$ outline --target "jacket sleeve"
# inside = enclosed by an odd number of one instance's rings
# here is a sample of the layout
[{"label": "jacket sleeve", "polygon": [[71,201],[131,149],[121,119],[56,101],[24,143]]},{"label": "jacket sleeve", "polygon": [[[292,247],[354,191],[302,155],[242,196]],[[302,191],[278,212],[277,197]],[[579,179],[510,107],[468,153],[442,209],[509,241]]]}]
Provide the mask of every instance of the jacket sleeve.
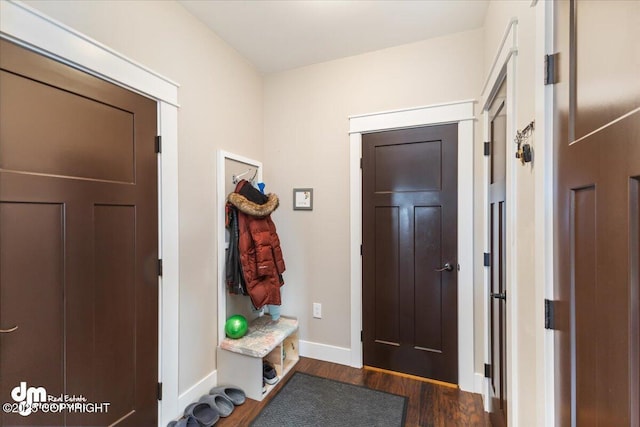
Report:
[{"label": "jacket sleeve", "polygon": [[[277,233],[275,225],[269,216],[268,221],[272,251],[272,255],[278,274],[282,275],[286,269],[281,248],[279,237]],[[281,284],[285,283],[280,279]]]},{"label": "jacket sleeve", "polygon": [[227,216],[226,227],[229,233],[229,244],[226,252],[225,259],[226,281],[229,292],[233,294],[247,294],[246,287],[243,277],[239,251],[239,230],[237,212],[233,206],[227,204],[226,210]]}]

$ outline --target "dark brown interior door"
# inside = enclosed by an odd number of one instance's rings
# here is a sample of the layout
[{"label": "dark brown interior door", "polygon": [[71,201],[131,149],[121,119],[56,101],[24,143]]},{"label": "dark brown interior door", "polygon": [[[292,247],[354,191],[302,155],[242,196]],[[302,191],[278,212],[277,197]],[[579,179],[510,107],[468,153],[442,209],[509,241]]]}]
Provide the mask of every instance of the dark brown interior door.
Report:
[{"label": "dark brown interior door", "polygon": [[457,311],[457,124],[381,132],[363,135],[363,348],[365,365],[411,374],[457,384],[458,378]]},{"label": "dark brown interior door", "polygon": [[490,373],[491,409],[490,413],[493,427],[507,426],[506,363],[506,306],[507,302],[506,285],[506,154],[507,147],[506,138],[507,115],[506,110],[506,77],[501,84],[488,110],[490,123],[490,141],[489,206],[490,252],[489,270],[490,274],[490,323],[489,327],[490,343]]},{"label": "dark brown interior door", "polygon": [[6,332],[0,334],[0,402],[16,402],[10,392],[22,382],[28,387],[42,387],[50,397],[76,396],[76,402],[101,405],[47,412],[38,411],[25,416],[7,411],[0,412],[0,425],[82,426],[150,426],[157,425],[158,327],[158,264],[157,159],[154,148],[157,110],[155,102],[0,39],[0,329]]},{"label": "dark brown interior door", "polygon": [[639,426],[638,366],[638,246],[638,182],[640,175],[640,1],[564,1],[556,3],[556,37],[561,65],[557,90],[555,153],[557,157],[556,206],[556,297],[559,301],[556,338],[556,404],[557,426]]}]

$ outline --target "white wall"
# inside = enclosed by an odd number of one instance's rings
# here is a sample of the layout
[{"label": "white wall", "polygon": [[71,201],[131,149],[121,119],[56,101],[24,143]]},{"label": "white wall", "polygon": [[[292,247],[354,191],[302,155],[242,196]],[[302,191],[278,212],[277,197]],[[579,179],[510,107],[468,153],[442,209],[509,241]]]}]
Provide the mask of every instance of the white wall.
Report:
[{"label": "white wall", "polygon": [[249,63],[177,3],[167,1],[26,1],[29,5],[91,37],[159,73],[179,83],[179,204],[180,226],[180,322],[179,387],[181,393],[215,370],[215,350],[217,342],[217,277],[215,184],[216,149],[223,149],[257,159],[262,159],[262,127],[263,113],[261,76]]},{"label": "white wall", "polygon": [[[518,340],[511,352],[514,358],[515,371],[513,376],[517,378],[516,388],[511,390],[512,397],[517,403],[516,418],[508,422],[513,425],[541,425],[545,416],[537,410],[537,376],[543,376],[543,372],[537,372],[536,357],[536,335],[543,326],[536,318],[536,311],[542,309],[543,301],[536,298],[535,285],[534,253],[535,245],[535,210],[534,206],[535,162],[522,167],[518,159],[512,158],[516,169],[514,186],[516,190],[515,207],[517,218],[514,228],[517,241],[513,263],[517,272],[514,285],[517,289],[516,299],[509,299],[510,309],[514,310],[518,319],[515,332]],[[515,109],[517,129],[521,130],[535,118],[535,67],[542,65],[536,63],[535,51],[536,45],[536,13],[529,0],[491,1],[485,18],[484,75],[486,79],[504,33],[512,17],[518,18],[517,39],[518,52],[516,58],[516,102]],[[476,281],[481,279],[482,265],[476,265]],[[476,178],[481,180],[481,169],[476,168]],[[480,165],[481,157],[479,153],[475,164]],[[476,232],[480,233],[482,224],[477,225]],[[476,328],[484,328],[483,324],[477,323]],[[536,139],[534,134],[533,145],[535,150]],[[481,234],[476,234],[477,239],[481,239]],[[477,348],[476,355],[482,354]]]},{"label": "white wall", "polygon": [[[483,32],[479,29],[265,76],[264,94],[264,155],[266,188],[281,193],[281,207],[274,215],[287,264],[286,283],[283,289],[283,312],[300,318],[301,339],[344,348],[350,347],[349,180],[349,116],[353,115],[478,98],[483,78]],[[314,187],[314,208],[313,212],[292,210],[292,191],[294,187]],[[323,319],[312,319],[311,311],[313,301],[323,304]]]}]

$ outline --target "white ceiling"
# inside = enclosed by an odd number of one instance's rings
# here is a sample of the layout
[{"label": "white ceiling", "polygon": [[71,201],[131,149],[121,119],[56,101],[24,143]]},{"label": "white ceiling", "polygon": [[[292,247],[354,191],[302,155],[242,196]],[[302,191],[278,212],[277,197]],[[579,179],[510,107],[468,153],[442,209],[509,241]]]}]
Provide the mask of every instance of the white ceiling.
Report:
[{"label": "white ceiling", "polygon": [[413,42],[482,27],[489,0],[275,0],[178,0],[184,7],[207,25],[218,35],[250,61],[263,73],[271,73]]}]

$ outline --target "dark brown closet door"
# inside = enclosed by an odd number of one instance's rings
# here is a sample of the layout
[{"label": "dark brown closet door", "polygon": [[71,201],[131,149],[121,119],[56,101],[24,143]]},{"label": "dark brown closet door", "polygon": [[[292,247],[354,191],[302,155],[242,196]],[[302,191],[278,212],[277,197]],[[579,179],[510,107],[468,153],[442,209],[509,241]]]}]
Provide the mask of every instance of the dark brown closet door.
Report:
[{"label": "dark brown closet door", "polygon": [[28,387],[43,387],[50,396],[83,396],[87,403],[108,403],[100,413],[77,412],[18,414],[0,413],[0,425],[113,425],[149,426],[157,424],[158,326],[158,265],[157,156],[154,149],[157,110],[155,102],[5,41],[0,41],[0,328],[6,332],[0,334],[0,402],[13,402],[10,391],[24,381]]},{"label": "dark brown closet door", "polygon": [[640,1],[557,1],[556,37],[561,65],[557,87],[557,133],[555,142],[557,159],[556,220],[557,233],[556,296],[560,301],[556,337],[558,359],[556,367],[557,425],[600,426],[639,426],[638,328],[638,182],[640,172]]}]

